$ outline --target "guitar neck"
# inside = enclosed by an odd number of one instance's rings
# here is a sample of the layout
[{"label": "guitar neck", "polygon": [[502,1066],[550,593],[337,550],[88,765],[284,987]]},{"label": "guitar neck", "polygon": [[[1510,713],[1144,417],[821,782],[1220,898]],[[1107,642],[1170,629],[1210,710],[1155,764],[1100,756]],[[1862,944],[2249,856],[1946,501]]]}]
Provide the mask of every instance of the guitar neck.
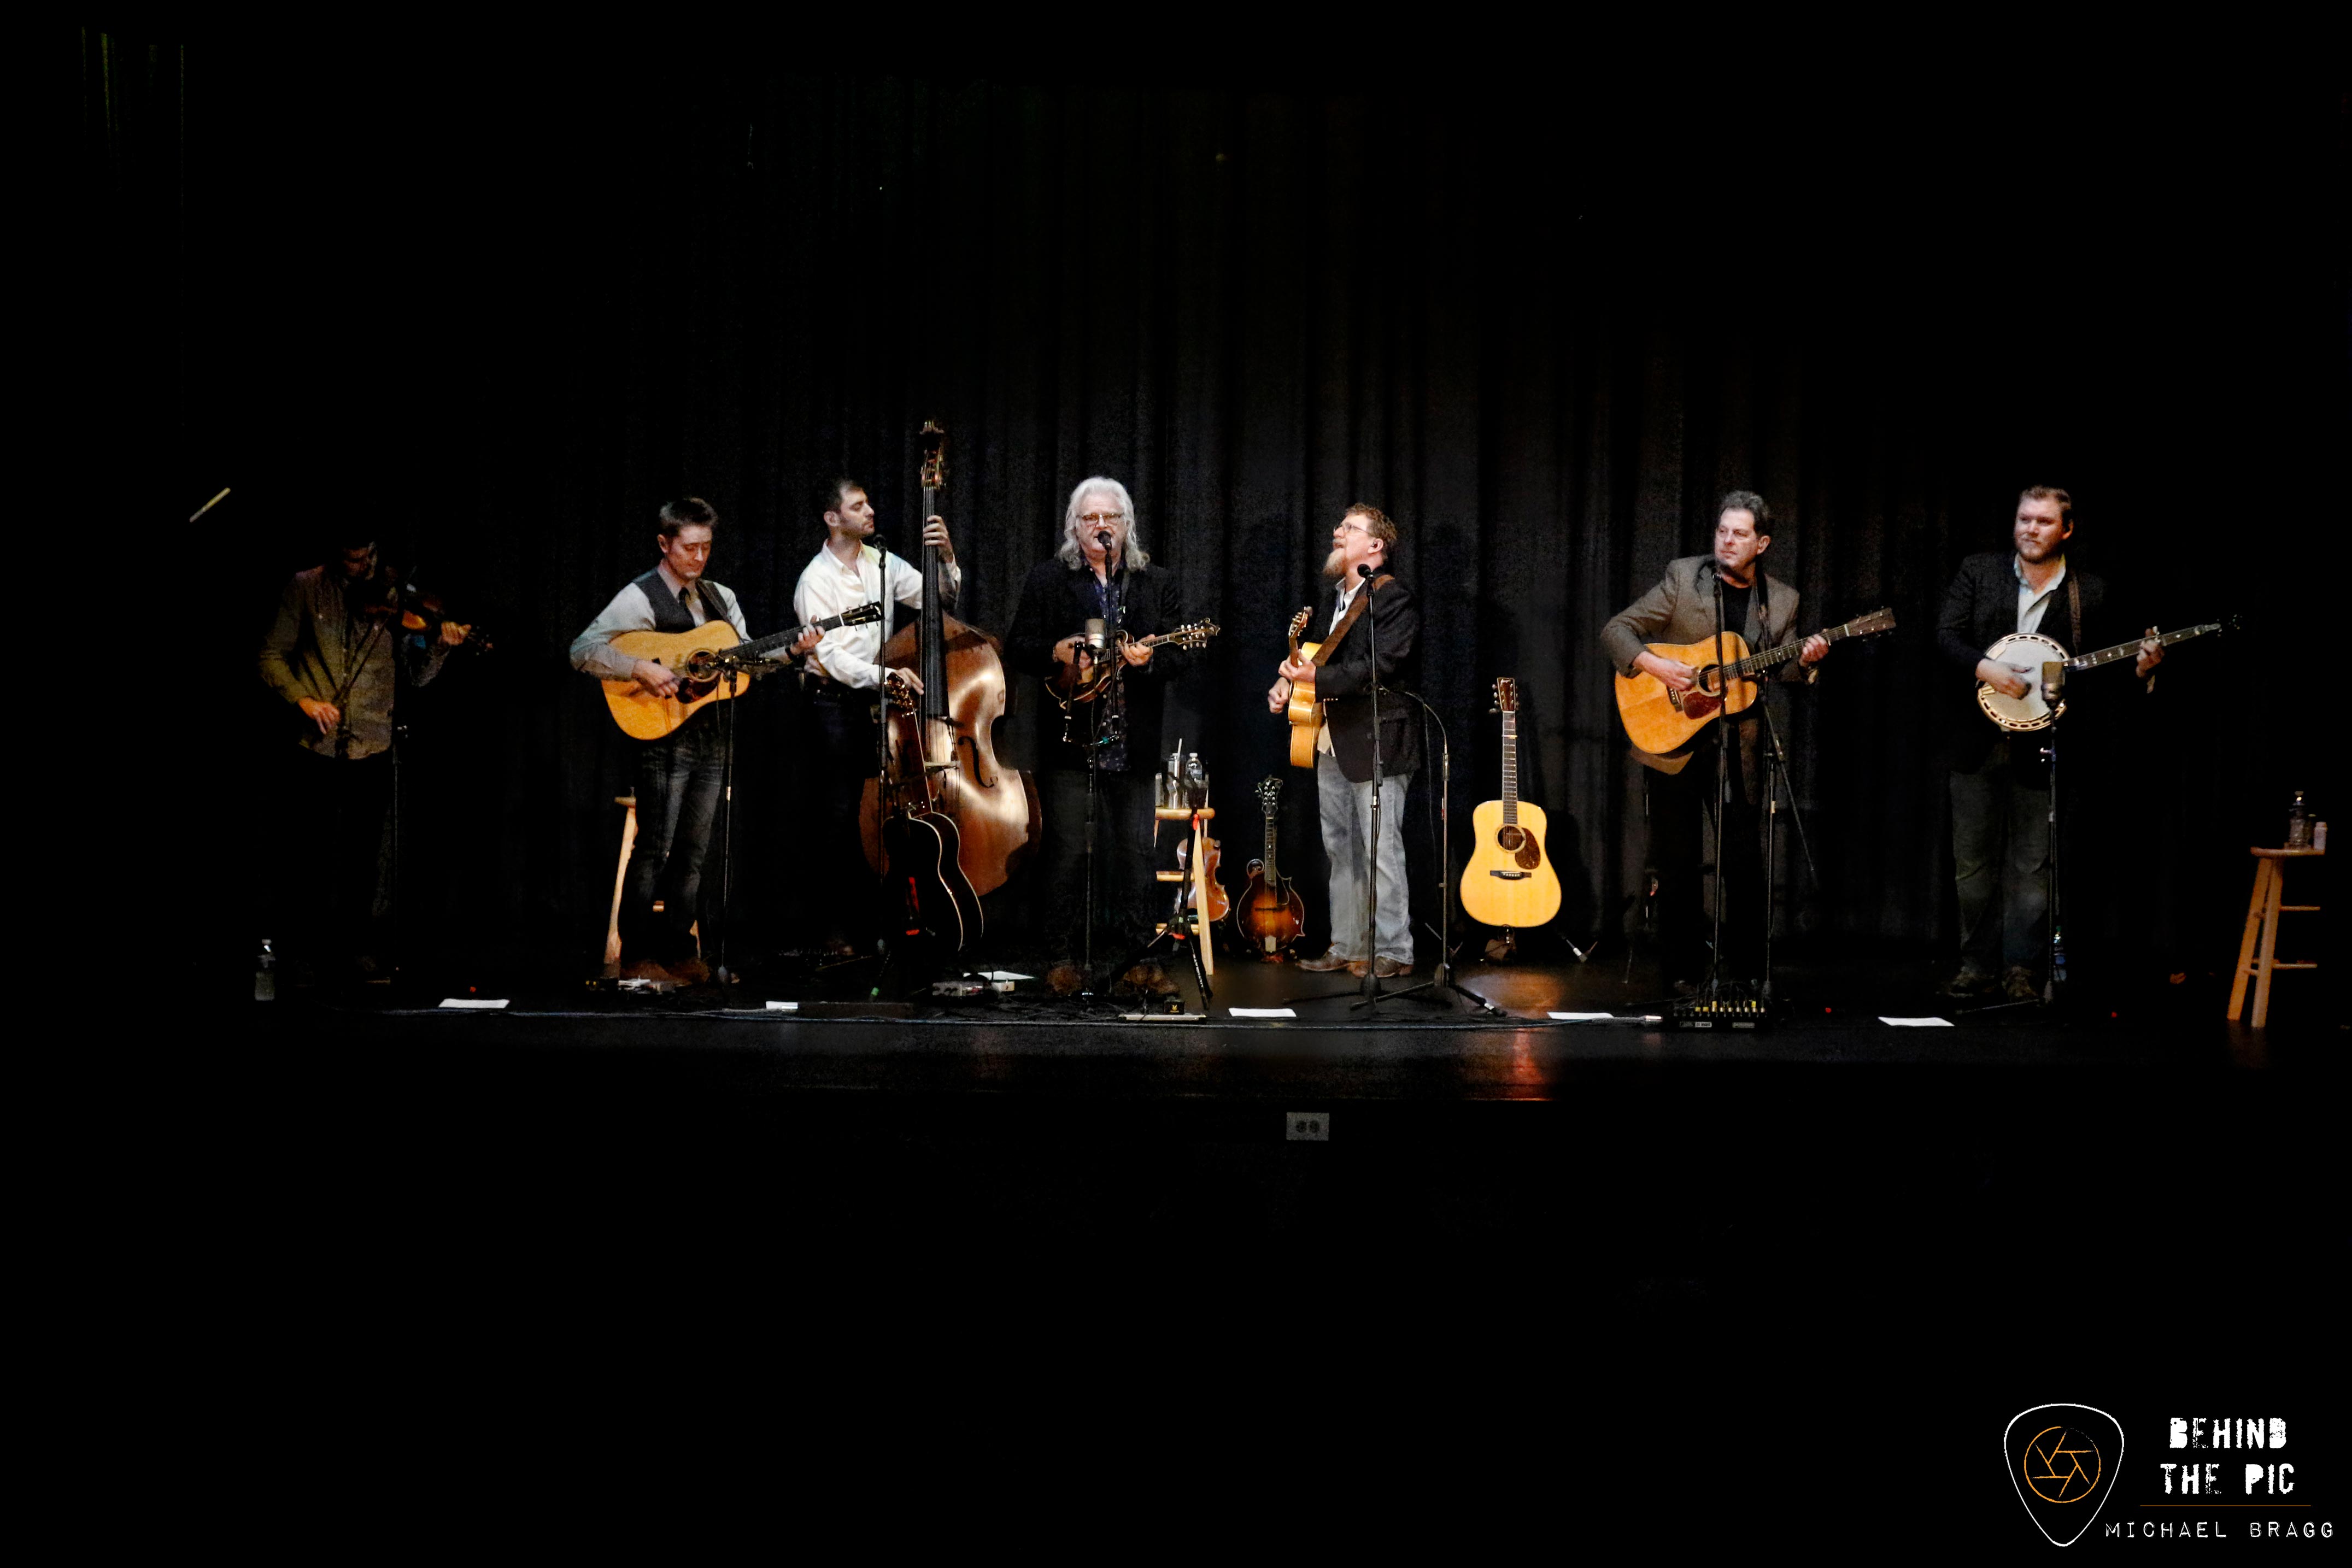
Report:
[{"label": "guitar neck", "polygon": [[1263,862],[1265,881],[1270,886],[1279,881],[1276,864],[1277,817],[1275,810],[1270,807],[1265,810]]},{"label": "guitar neck", "polygon": [[[2067,660],[2066,666],[2073,670],[2089,669],[2128,657],[2137,657],[2143,640],[2135,640]],[[2155,640],[2161,646],[2168,647],[2175,643],[2221,630],[2220,623],[2209,623],[2159,634]]]},{"label": "guitar neck", "polygon": [[[1738,663],[1734,668],[1736,676],[1743,676],[1776,666],[1800,654],[1807,639],[1801,639],[1752,654]],[[1856,634],[1851,622],[1822,629],[1815,634],[1832,643]]]},{"label": "guitar neck", "polygon": [[1503,821],[1507,825],[1516,825],[1517,821],[1517,783],[1516,710],[1507,710],[1503,714],[1502,736]]},{"label": "guitar neck", "polygon": [[726,651],[730,655],[744,659],[756,659],[779,648],[787,646],[812,631],[822,632],[835,629],[847,622],[849,616],[845,613],[826,618],[761,638],[739,644]]}]

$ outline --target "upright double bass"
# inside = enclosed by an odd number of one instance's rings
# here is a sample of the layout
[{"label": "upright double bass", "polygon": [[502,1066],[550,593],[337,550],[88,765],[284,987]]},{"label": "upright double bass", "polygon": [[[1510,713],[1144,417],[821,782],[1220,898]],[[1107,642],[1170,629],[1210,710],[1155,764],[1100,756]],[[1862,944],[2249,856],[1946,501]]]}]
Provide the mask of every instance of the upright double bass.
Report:
[{"label": "upright double bass", "polygon": [[[930,922],[934,933],[950,936],[950,925],[961,926],[962,942],[975,940],[985,930],[978,899],[1003,884],[1016,858],[1039,837],[1040,806],[1034,784],[1026,773],[1000,766],[993,747],[993,726],[1006,709],[1006,684],[998,640],[946,614],[942,592],[944,566],[936,547],[923,549],[921,608],[917,621],[897,632],[881,653],[884,666],[913,671],[922,682],[914,714],[897,716],[889,726],[887,789],[868,781],[863,810],[866,852],[878,872],[886,868],[883,826],[915,816],[952,824],[954,869],[961,874],[946,876],[957,919]],[[922,517],[934,516],[946,486],[945,431],[933,420],[920,431],[925,453],[921,472]]]}]

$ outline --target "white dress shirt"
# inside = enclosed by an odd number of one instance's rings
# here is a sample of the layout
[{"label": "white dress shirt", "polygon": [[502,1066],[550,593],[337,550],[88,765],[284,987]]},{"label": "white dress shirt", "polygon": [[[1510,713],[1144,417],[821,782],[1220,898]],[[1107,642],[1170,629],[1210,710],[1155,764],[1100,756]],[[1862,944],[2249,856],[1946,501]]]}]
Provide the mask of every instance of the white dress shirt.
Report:
[{"label": "white dress shirt", "polygon": [[[803,625],[845,612],[866,603],[883,601],[880,556],[871,546],[860,546],[855,565],[845,565],[827,547],[819,549],[798,580],[793,600],[796,623]],[[883,622],[833,628],[825,632],[810,658],[831,678],[855,689],[875,689],[880,685],[879,654],[883,646]],[[889,598],[904,607],[920,609],[922,574],[907,557],[893,555],[889,562]],[[961,587],[960,567],[949,564],[945,579],[951,593]]]},{"label": "white dress shirt", "polygon": [[2058,560],[2058,572],[2043,589],[2036,590],[2026,580],[2020,559],[2012,554],[2012,570],[2018,580],[2018,600],[2017,631],[2023,632],[2037,632],[2058,591],[2065,581],[2066,569],[2063,554]]}]

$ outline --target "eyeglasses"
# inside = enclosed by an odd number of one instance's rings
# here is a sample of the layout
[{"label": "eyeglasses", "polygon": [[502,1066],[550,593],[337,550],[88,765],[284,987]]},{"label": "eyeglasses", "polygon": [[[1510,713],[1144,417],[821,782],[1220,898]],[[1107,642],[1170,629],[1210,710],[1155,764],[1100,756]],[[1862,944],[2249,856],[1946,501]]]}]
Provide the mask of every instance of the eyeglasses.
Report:
[{"label": "eyeglasses", "polygon": [[1092,527],[1102,527],[1125,522],[1124,514],[1115,513],[1096,513],[1082,515],[1078,520]]}]

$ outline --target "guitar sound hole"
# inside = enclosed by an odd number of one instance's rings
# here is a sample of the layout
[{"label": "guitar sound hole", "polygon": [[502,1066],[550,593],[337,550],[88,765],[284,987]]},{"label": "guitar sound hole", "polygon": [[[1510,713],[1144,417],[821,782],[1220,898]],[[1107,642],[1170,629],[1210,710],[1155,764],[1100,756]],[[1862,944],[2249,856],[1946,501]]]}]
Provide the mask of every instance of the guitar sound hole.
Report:
[{"label": "guitar sound hole", "polygon": [[1524,854],[1528,838],[1527,831],[1515,825],[1506,825],[1497,831],[1497,841],[1504,850],[1516,855]]}]

